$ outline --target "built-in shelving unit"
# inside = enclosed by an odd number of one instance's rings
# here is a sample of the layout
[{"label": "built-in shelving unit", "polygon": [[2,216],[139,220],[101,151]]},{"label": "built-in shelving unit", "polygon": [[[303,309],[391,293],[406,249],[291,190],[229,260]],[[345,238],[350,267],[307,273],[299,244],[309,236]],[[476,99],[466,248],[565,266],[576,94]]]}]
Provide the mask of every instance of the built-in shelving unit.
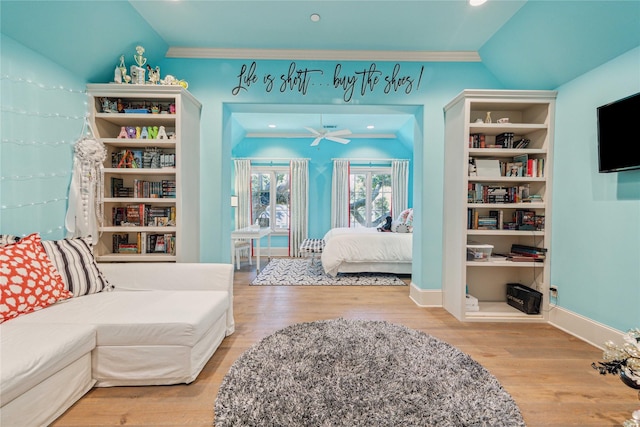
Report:
[{"label": "built-in shelving unit", "polygon": [[[554,113],[556,92],[551,91],[465,90],[445,106],[445,159],[443,281],[443,303],[445,308],[461,321],[546,321],[549,308],[549,258],[551,237],[551,186]],[[507,303],[507,283],[519,283],[541,292],[543,297],[539,314],[526,314]],[[513,245],[522,245],[547,251],[542,261],[511,257]],[[478,259],[468,255],[467,245],[492,245],[492,257]],[[477,307],[467,306],[467,293],[478,299]],[[492,122],[487,122],[488,112]]]},{"label": "built-in shelving unit", "polygon": [[200,119],[201,105],[190,93],[180,86],[113,84],[88,84],[90,119],[95,135],[107,148],[107,157],[104,164],[103,196],[104,204],[104,216],[99,241],[94,251],[98,262],[139,262],[156,261],[199,262],[200,239],[199,220],[200,216],[199,173]]}]

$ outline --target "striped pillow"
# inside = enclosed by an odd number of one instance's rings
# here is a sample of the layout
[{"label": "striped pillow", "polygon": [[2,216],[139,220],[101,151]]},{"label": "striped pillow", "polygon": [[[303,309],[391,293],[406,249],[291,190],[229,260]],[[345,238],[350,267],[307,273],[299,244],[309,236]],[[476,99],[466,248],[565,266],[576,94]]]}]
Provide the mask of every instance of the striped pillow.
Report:
[{"label": "striped pillow", "polygon": [[72,292],[74,297],[92,294],[106,290],[111,290],[111,286],[98,268],[94,257],[90,238],[75,238],[69,239],[42,241],[41,243],[52,262],[59,272],[63,279],[66,289]]}]

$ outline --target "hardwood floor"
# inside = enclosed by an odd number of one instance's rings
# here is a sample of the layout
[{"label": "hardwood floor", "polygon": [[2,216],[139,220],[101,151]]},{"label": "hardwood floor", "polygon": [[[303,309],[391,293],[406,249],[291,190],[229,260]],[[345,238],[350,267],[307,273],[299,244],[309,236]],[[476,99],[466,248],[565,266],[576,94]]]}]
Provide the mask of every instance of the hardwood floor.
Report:
[{"label": "hardwood floor", "polygon": [[336,318],[384,320],[405,325],[432,335],[453,345],[470,355],[490,371],[513,397],[520,408],[528,426],[620,426],[640,404],[637,393],[612,376],[601,376],[589,365],[603,356],[600,350],[551,326],[542,324],[460,323],[442,308],[420,308],[410,299],[408,287],[280,287],[276,286],[254,287],[248,285],[255,275],[255,263],[251,270],[246,264],[235,275],[234,284],[236,332],[224,340],[195,382],[189,385],[98,388],[92,390],[57,420],[53,425],[57,427],[72,426],[211,426],[214,420],[213,407],[218,388],[225,374],[236,359],[255,342],[279,329],[294,323]]}]

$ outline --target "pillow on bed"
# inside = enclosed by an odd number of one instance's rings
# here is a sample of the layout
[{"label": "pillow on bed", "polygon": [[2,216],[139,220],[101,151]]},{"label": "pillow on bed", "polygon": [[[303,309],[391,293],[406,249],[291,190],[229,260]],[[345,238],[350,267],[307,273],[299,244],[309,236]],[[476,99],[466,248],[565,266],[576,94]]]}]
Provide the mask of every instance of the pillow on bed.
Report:
[{"label": "pillow on bed", "polygon": [[[413,231],[413,208],[409,208],[400,213],[398,217],[395,222],[397,223],[395,232],[409,232],[409,233]],[[402,225],[406,226],[406,231],[398,231],[398,225]],[[405,230],[405,228],[401,226],[401,230]],[[393,226],[392,229],[393,231]]]}]

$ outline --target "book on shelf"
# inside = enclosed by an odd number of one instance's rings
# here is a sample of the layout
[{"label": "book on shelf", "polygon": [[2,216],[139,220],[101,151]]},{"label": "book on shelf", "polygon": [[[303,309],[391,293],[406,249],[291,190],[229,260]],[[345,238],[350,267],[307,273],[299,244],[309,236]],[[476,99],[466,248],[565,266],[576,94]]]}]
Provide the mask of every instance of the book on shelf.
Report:
[{"label": "book on shelf", "polygon": [[128,242],[128,234],[126,233],[114,233],[112,236],[112,252],[115,253],[119,253],[119,250],[120,244],[127,244]]},{"label": "book on shelf", "polygon": [[111,197],[119,197],[120,189],[124,187],[124,180],[121,178],[115,177],[111,177],[110,181],[111,183]]}]

